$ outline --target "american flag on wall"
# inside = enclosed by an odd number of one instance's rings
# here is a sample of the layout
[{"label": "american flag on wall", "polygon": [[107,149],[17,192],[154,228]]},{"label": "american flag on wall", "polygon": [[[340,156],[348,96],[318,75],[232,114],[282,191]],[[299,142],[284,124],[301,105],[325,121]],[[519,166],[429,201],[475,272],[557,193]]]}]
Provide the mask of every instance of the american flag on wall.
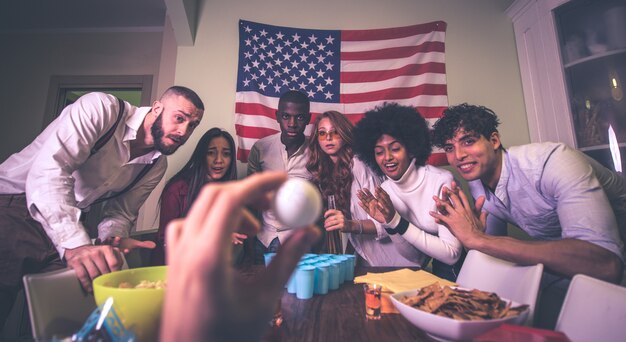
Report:
[{"label": "american flag on wall", "polygon": [[[239,25],[239,60],[235,114],[236,132],[238,140],[237,158],[246,163],[251,146],[259,139],[280,131],[275,115],[280,94],[293,89],[306,93],[311,101],[311,111],[314,119],[315,115],[330,110],[339,111],[356,123],[365,112],[385,102],[395,102],[416,107],[431,125],[439,118],[448,105],[445,69],[445,38],[446,22],[439,21],[404,27],[366,30],[321,30],[281,27],[240,20]],[[436,165],[445,164],[445,155],[435,150],[429,162]]]}]

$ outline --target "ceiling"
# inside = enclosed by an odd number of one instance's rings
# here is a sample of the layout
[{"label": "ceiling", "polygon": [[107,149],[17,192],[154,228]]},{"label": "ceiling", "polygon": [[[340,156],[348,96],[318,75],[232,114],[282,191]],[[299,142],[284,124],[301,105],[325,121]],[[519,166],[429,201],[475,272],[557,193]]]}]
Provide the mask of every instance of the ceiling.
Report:
[{"label": "ceiling", "polygon": [[0,0],[0,31],[94,30],[127,29],[147,29],[162,28],[165,22],[166,6],[163,0]]}]

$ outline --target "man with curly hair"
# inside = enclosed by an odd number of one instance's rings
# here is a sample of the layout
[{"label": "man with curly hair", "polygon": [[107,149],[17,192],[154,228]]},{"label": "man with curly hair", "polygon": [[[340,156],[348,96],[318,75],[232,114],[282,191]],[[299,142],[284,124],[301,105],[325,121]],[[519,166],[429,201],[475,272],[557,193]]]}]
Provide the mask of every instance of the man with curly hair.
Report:
[{"label": "man with curly hair", "polygon": [[354,149],[358,157],[377,173],[386,176],[385,180],[375,191],[375,196],[368,189],[358,192],[361,207],[384,228],[394,242],[398,242],[398,247],[408,244],[412,245],[411,255],[407,255],[405,248],[397,249],[404,257],[422,266],[426,265],[430,257],[434,258],[433,263],[434,274],[453,280],[457,277],[452,267],[459,259],[462,253],[462,246],[444,225],[437,223],[428,213],[436,209],[431,197],[440,195],[443,187],[452,185],[453,176],[449,171],[425,164],[431,152],[429,132],[426,122],[415,108],[393,104],[386,104],[367,113],[357,124],[354,131],[355,141]]},{"label": "man with curly hair", "polygon": [[[621,280],[623,268],[623,246],[618,228],[618,222],[623,234],[626,223],[626,183],[620,175],[609,170],[584,154],[561,143],[535,143],[503,149],[497,128],[499,121],[495,113],[486,107],[465,104],[448,108],[434,126],[434,145],[443,148],[449,162],[469,184],[471,194],[476,201],[475,208],[471,208],[464,194],[455,187],[446,190],[443,198],[435,199],[440,210],[430,215],[447,226],[466,248],[475,249],[498,258],[521,264],[543,264],[548,272],[567,279],[579,273],[616,283]],[[533,238],[530,242],[506,236],[506,222],[516,225]]]}]

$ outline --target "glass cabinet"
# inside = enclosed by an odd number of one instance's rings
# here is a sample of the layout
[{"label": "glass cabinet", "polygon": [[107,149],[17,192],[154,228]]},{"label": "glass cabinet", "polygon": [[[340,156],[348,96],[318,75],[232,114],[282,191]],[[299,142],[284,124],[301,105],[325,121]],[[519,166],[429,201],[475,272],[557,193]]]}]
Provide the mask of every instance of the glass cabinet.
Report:
[{"label": "glass cabinet", "polygon": [[613,168],[608,147],[608,126],[612,126],[621,145],[626,147],[626,100],[624,96],[624,81],[626,81],[626,0],[572,0],[554,9],[554,17],[562,63],[567,96],[569,103],[576,147],[593,157],[608,167]]}]

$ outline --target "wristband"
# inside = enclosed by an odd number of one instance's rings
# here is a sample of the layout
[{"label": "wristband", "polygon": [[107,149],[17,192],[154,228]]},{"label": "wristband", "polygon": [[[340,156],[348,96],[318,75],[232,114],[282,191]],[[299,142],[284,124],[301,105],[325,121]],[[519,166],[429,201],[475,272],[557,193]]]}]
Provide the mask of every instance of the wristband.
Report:
[{"label": "wristband", "polygon": [[385,229],[389,235],[400,234],[400,235],[404,234],[407,230],[409,225],[409,222],[403,218],[401,218],[399,224],[394,228],[385,228]]}]

